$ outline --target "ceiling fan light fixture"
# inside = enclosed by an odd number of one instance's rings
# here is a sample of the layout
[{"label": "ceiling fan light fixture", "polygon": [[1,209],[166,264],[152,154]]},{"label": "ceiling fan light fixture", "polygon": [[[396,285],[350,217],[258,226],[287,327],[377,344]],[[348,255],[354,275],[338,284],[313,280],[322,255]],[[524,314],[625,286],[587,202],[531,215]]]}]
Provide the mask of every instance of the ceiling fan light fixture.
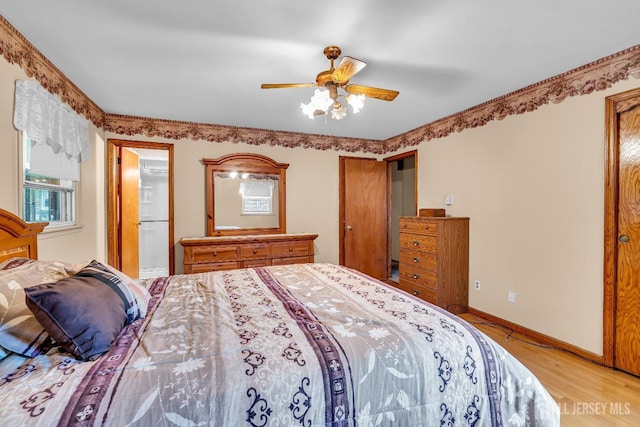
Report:
[{"label": "ceiling fan light fixture", "polygon": [[361,111],[364,107],[365,99],[365,95],[362,94],[358,95],[354,94],[350,94],[346,96],[346,100],[348,104],[352,107],[352,112],[355,114]]},{"label": "ceiling fan light fixture", "polygon": [[331,118],[336,120],[340,120],[347,116],[347,109],[342,105],[338,103],[338,107],[334,106],[331,113]]},{"label": "ceiling fan light fixture", "polygon": [[329,91],[320,89],[316,89],[308,104],[302,103],[300,105],[303,113],[312,120],[317,114],[318,110],[324,114],[328,112],[329,108],[333,105],[333,101],[330,96]]},{"label": "ceiling fan light fixture", "polygon": [[[399,93],[398,91],[354,84],[349,84],[349,80],[366,66],[366,62],[345,55],[336,69],[334,62],[341,54],[340,48],[336,46],[327,46],[324,51],[325,56],[331,61],[329,70],[322,71],[317,75],[315,83],[281,83],[277,84],[265,83],[261,85],[261,89],[288,88],[317,87],[308,104],[301,103],[300,107],[303,113],[312,120],[318,115],[328,115],[331,108],[331,118],[339,120],[347,116],[347,108],[338,101],[338,97],[344,97],[346,101],[351,107],[354,114],[360,112],[364,107],[365,96],[387,101],[393,101]],[[347,93],[347,95],[339,94],[339,89]]]},{"label": "ceiling fan light fixture", "polygon": [[312,104],[311,102],[307,104],[301,102],[300,107],[301,109],[303,114],[305,115],[310,119],[314,119],[315,108]]}]

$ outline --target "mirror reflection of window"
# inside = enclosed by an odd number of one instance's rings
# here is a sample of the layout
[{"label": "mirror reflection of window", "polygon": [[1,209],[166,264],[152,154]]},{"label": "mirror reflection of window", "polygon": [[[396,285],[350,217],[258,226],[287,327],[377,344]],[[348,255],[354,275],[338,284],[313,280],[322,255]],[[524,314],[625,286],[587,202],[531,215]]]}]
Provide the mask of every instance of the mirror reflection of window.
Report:
[{"label": "mirror reflection of window", "polygon": [[216,201],[215,210],[215,230],[234,230],[252,228],[272,228],[278,226],[279,216],[279,175],[272,174],[233,172],[215,172],[214,177],[214,196]]},{"label": "mirror reflection of window", "polygon": [[267,180],[243,180],[240,184],[240,190],[239,190],[242,200],[242,215],[273,215],[273,198],[274,182]]}]

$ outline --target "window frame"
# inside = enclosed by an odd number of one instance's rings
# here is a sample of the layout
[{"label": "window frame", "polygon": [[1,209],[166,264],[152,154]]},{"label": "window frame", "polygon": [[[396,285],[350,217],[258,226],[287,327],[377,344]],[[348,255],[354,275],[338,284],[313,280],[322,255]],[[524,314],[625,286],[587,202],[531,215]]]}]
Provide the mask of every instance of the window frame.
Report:
[{"label": "window frame", "polygon": [[[50,223],[45,227],[45,231],[73,227],[78,226],[78,182],[71,180],[63,180],[70,181],[71,186],[51,184],[50,183],[27,180],[26,165],[27,157],[26,148],[31,141],[25,131],[19,131],[19,137],[20,141],[19,156],[19,212],[20,216],[25,222],[30,223],[34,222],[27,219],[25,209],[26,193],[27,187],[35,190],[54,191],[61,193],[61,204],[60,209],[62,210],[62,204],[66,204],[65,211],[67,219],[63,220],[42,220]],[[52,179],[60,179],[53,177],[44,177]],[[59,216],[63,217],[63,212],[61,211]]]}]

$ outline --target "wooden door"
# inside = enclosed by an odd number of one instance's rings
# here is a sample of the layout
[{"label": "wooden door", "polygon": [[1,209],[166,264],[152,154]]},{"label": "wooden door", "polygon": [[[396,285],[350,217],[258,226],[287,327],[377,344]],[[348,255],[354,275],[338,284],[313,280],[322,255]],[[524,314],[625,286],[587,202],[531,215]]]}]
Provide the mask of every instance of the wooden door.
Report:
[{"label": "wooden door", "polygon": [[137,278],[139,275],[139,182],[140,178],[139,167],[139,157],[134,151],[122,147],[120,155],[120,264],[120,270],[132,278]]},{"label": "wooden door", "polygon": [[340,261],[342,265],[356,269],[381,280],[386,279],[388,274],[388,189],[387,166],[386,162],[369,159],[340,157],[340,236],[341,244]]},{"label": "wooden door", "polygon": [[615,367],[640,376],[640,104],[636,104],[632,109],[620,113],[618,118],[619,146],[618,224],[617,283],[615,313]]}]

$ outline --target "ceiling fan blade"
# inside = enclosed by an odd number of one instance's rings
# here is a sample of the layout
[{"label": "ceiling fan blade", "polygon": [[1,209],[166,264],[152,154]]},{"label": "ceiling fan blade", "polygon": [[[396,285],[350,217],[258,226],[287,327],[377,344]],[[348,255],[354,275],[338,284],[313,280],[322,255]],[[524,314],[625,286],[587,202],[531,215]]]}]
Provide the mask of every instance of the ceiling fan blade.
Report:
[{"label": "ceiling fan blade", "polygon": [[262,90],[263,89],[267,89],[288,88],[300,88],[311,87],[315,86],[315,83],[292,83],[270,84],[266,83],[261,85]]},{"label": "ceiling fan blade", "polygon": [[398,91],[378,88],[368,86],[364,86],[360,85],[350,84],[345,87],[345,90],[350,93],[357,94],[362,94],[366,96],[383,100],[388,101],[393,101],[399,93]]},{"label": "ceiling fan blade", "polygon": [[347,82],[354,75],[363,69],[366,65],[366,63],[357,59],[348,56],[344,56],[338,66],[333,72],[331,77],[332,81],[339,84],[343,84]]}]

